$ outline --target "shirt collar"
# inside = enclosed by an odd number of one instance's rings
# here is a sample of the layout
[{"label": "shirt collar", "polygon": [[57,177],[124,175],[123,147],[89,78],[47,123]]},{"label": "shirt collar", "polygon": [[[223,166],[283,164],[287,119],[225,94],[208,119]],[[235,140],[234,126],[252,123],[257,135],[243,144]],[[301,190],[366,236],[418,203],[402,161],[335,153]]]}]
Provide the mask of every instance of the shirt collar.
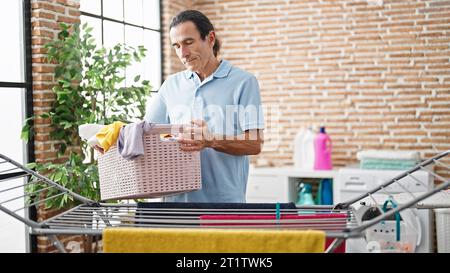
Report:
[{"label": "shirt collar", "polygon": [[[231,69],[231,65],[228,61],[224,60],[222,60],[219,65],[215,72],[213,73],[213,77],[218,78],[222,78],[227,77]],[[185,71],[185,75],[187,79],[191,79],[193,77],[194,73],[193,71],[187,70]]]}]

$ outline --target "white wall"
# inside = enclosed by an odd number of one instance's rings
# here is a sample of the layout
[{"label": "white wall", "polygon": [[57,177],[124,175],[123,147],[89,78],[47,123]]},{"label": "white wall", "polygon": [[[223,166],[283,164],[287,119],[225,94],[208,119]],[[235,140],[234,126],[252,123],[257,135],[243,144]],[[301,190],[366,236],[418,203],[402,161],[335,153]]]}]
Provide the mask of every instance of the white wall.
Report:
[{"label": "white wall", "polygon": [[[20,135],[23,119],[23,106],[24,90],[12,88],[0,88],[0,124],[1,128],[0,139],[0,153],[20,163],[24,163],[24,144],[20,139]],[[25,225],[21,222],[1,211],[0,212],[0,252],[26,252],[26,240]],[[1,192],[2,191],[22,183],[24,179],[17,179],[4,182],[0,181],[0,202],[23,195],[23,187],[5,192]],[[24,206],[24,201],[22,198],[0,205],[12,210],[18,209]],[[0,171],[11,168],[11,164],[0,164]],[[23,209],[17,213],[23,216],[24,214]]]},{"label": "white wall", "polygon": [[[0,81],[5,82],[24,83],[24,55],[23,8],[21,0],[14,1],[2,1],[0,11],[0,37],[4,38],[2,44],[0,54]],[[0,87],[0,153],[20,163],[24,163],[24,144],[20,139],[20,135],[23,119],[24,121],[24,100],[25,90],[21,88],[8,88]],[[26,231],[23,223],[0,211],[0,252],[26,252]],[[23,195],[23,188],[14,189],[10,191],[2,192],[3,191],[24,182],[24,178],[15,180],[0,182],[0,203]],[[24,207],[24,200],[21,198],[10,202],[0,205],[13,210]],[[0,172],[9,166],[4,166],[7,164],[0,164]],[[18,214],[23,215],[24,211],[19,211]]]}]

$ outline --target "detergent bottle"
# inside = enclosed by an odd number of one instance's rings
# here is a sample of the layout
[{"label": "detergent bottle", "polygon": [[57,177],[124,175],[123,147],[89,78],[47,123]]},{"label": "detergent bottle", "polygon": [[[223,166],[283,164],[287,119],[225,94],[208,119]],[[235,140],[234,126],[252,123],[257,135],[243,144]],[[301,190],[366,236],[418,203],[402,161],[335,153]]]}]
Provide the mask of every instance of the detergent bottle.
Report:
[{"label": "detergent bottle", "polygon": [[293,158],[294,166],[296,169],[300,169],[303,168],[304,164],[304,158],[302,154],[303,150],[301,146],[301,144],[306,132],[306,130],[303,126],[296,135],[294,141],[294,149]]},{"label": "detergent bottle", "polygon": [[296,203],[298,205],[315,205],[312,194],[312,188],[310,184],[305,183],[301,183],[300,185],[300,189],[298,193],[298,199]]},{"label": "detergent bottle", "polygon": [[320,128],[320,133],[316,136],[314,142],[315,154],[314,169],[317,170],[330,170],[333,168],[331,159],[332,145],[331,139],[325,130],[325,126]]},{"label": "detergent bottle", "polygon": [[294,150],[294,165],[296,169],[305,169],[312,170],[314,166],[315,159],[314,142],[316,135],[312,126],[307,127],[309,128],[304,129],[303,127],[295,137]]},{"label": "detergent bottle", "polygon": [[333,203],[333,198],[332,179],[330,178],[325,178],[321,180],[319,186],[319,192],[318,196],[320,197],[320,202],[319,200],[318,204],[323,205],[332,205]]}]

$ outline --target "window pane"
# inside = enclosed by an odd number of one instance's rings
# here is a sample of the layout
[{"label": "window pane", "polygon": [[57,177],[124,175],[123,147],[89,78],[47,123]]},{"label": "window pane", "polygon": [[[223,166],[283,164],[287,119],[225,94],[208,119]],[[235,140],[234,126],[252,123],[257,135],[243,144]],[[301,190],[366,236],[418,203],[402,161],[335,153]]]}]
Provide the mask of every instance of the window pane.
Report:
[{"label": "window pane", "polygon": [[110,48],[114,47],[117,43],[124,43],[124,25],[120,23],[111,22],[111,21],[104,20],[104,45],[106,48]]},{"label": "window pane", "polygon": [[[104,20],[103,22],[104,26],[104,47],[108,50],[113,49],[113,47],[119,43],[122,44],[124,43],[124,25],[120,23],[111,22],[111,21]],[[120,87],[124,87],[125,85],[125,81],[123,81],[120,85]],[[124,70],[119,76],[124,77],[125,73]]]},{"label": "window pane", "polygon": [[144,61],[144,78],[149,80],[154,90],[158,90],[161,84],[161,46],[160,33],[155,31],[144,30],[144,45],[147,50],[147,55]]},{"label": "window pane", "polygon": [[[5,155],[22,164],[24,163],[24,142],[19,138],[24,117],[23,113],[24,105],[23,100],[25,91],[23,89],[11,88],[0,88],[0,123],[4,129],[1,134],[0,149],[0,153]],[[0,252],[26,252],[25,236],[26,232],[24,224],[4,213],[0,213],[0,225],[2,232],[0,232]],[[14,190],[2,193],[2,200],[6,200],[24,195],[22,187]],[[21,198],[4,204],[7,208],[13,210],[18,209],[24,206],[24,200]],[[0,183],[0,191],[19,185],[20,181],[18,179]],[[23,209],[16,212],[23,217]],[[0,172],[5,168],[0,165]]]},{"label": "window pane", "polygon": [[[81,22],[82,24],[87,23],[88,25],[89,26],[93,28],[93,29],[91,32],[92,37],[96,40],[95,41],[98,49],[102,44],[101,29],[101,20],[99,19],[88,16],[81,16]],[[83,35],[83,30],[82,33]]]},{"label": "window pane", "polygon": [[[126,26],[125,29],[125,43],[130,46],[136,48],[141,45],[144,45],[143,40],[143,29],[141,28]],[[142,79],[144,77],[143,73],[144,71],[143,64],[143,60],[139,63],[133,62],[131,66],[127,68],[126,75],[126,85],[131,87],[134,83],[134,77],[140,74]]]},{"label": "window pane", "polygon": [[2,6],[0,10],[0,36],[3,40],[0,52],[0,81],[15,82],[24,82],[23,71],[23,48],[24,44],[23,39],[23,31],[22,1],[2,1]]},{"label": "window pane", "polygon": [[141,28],[130,26],[126,25],[128,26],[125,26],[125,42],[126,44],[131,46],[136,47],[140,45],[143,45],[143,29]]},{"label": "window pane", "polygon": [[143,25],[143,5],[142,0],[127,0],[123,3],[125,4],[124,8],[125,22],[141,26]]},{"label": "window pane", "polygon": [[81,0],[80,3],[80,10],[86,12],[98,15],[102,14],[101,13],[101,0]]},{"label": "window pane", "polygon": [[123,19],[123,0],[103,0],[103,15],[106,17],[119,20],[122,21]]},{"label": "window pane", "polygon": [[149,28],[156,29],[160,29],[160,13],[159,0],[143,0],[143,12],[144,26]]}]

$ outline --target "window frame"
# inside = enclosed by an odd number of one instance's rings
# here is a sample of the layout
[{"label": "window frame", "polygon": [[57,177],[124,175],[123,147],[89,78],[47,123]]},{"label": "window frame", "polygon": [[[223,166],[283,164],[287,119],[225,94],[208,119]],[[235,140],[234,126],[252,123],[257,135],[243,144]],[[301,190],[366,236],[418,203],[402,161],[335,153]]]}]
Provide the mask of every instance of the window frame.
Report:
[{"label": "window frame", "polygon": [[[104,43],[104,21],[107,21],[122,24],[124,28],[124,34],[125,32],[125,26],[129,26],[139,28],[146,30],[159,32],[160,38],[160,61],[161,59],[160,66],[160,84],[164,83],[163,82],[163,66],[164,60],[163,47],[162,18],[162,13],[163,15],[162,8],[163,10],[162,0],[158,0],[159,8],[159,18],[160,28],[156,29],[150,28],[143,25],[138,25],[131,23],[125,21],[125,16],[124,12],[125,8],[125,1],[127,0],[122,0],[123,10],[122,9],[123,16],[123,20],[120,20],[104,16],[103,11],[104,13],[103,4],[103,0],[99,0],[100,2],[100,15],[95,14],[83,11],[82,11],[80,6],[80,15],[97,19],[100,19],[101,23],[101,40],[102,46]],[[151,90],[151,93],[157,93],[159,90]]]},{"label": "window frame", "polygon": [[[24,103],[20,106],[24,111],[26,118],[33,116],[33,95],[32,60],[32,45],[31,4],[31,0],[22,0],[22,24],[23,29],[22,36],[23,47],[22,54],[23,68],[22,72],[24,77],[23,80],[19,82],[15,81],[0,81],[0,88],[19,88],[25,91]],[[34,137],[32,134],[24,149],[24,162],[35,162]],[[26,250],[28,252],[37,253],[37,236],[31,235],[26,228],[25,238]],[[28,215],[29,219],[36,220],[36,210],[34,207],[30,207],[25,211],[25,215]]]},{"label": "window frame", "polygon": [[[33,116],[33,94],[32,71],[32,47],[31,43],[32,39],[31,28],[31,5],[30,0],[22,0],[22,4],[23,36],[22,38],[24,43],[23,54],[24,68],[22,72],[24,75],[24,79],[22,82],[6,81],[0,81],[0,87],[7,88],[20,88],[25,89],[25,104],[21,106],[25,108],[26,118]],[[27,143],[26,150],[27,156],[26,160],[29,162],[34,162],[35,158],[34,149],[34,136],[31,136],[31,140]]]},{"label": "window frame", "polygon": [[[22,82],[8,81],[0,81],[0,87],[5,88],[20,88],[25,90],[25,99],[24,104],[20,106],[25,108],[26,118],[33,116],[33,93],[32,70],[32,55],[31,12],[31,5],[30,0],[22,0],[22,8],[23,32],[23,36],[22,36],[24,48],[23,49],[23,58],[24,64],[22,72],[24,76],[24,80]],[[34,143],[34,136],[31,137],[26,146],[26,159],[25,157],[26,162],[35,162]]]}]

